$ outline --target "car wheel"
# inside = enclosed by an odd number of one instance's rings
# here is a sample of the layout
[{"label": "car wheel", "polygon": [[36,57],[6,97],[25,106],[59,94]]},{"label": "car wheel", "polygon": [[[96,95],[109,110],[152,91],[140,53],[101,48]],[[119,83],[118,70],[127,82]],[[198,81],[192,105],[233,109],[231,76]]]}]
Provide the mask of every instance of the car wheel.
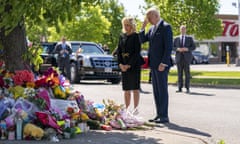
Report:
[{"label": "car wheel", "polygon": [[197,62],[194,58],[192,61],[192,64],[197,64]]},{"label": "car wheel", "polygon": [[71,82],[76,83],[80,83],[80,78],[78,76],[77,71],[77,67],[76,63],[71,63],[70,67],[71,77]]}]

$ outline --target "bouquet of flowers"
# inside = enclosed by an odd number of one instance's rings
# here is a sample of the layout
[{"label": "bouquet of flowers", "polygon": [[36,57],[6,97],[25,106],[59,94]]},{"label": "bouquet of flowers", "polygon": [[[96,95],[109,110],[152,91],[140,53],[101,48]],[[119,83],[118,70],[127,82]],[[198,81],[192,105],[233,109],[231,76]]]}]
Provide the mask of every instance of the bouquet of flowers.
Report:
[{"label": "bouquet of flowers", "polygon": [[27,70],[17,70],[19,71],[15,71],[15,73],[12,77],[13,80],[15,85],[20,85],[25,86],[27,82],[34,82],[34,76],[32,72]]},{"label": "bouquet of flowers", "polygon": [[60,77],[57,72],[58,71],[53,68],[49,68],[48,70],[44,72],[43,76],[42,76],[35,81],[36,88],[37,87],[50,87],[52,88],[56,86],[60,85],[60,80],[59,76]]}]

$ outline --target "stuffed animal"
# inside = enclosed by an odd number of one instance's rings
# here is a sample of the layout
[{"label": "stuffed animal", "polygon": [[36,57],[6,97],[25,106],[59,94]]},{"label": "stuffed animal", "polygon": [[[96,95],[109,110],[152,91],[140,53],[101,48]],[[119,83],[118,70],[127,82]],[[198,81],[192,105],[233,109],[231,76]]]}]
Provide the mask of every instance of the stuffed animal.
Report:
[{"label": "stuffed animal", "polygon": [[23,133],[24,138],[28,137],[32,137],[37,140],[41,140],[44,135],[44,133],[43,129],[33,124],[29,123],[28,123],[24,126]]},{"label": "stuffed animal", "polygon": [[45,129],[44,130],[44,137],[46,138],[52,142],[59,142],[59,138],[57,137],[57,133],[55,129],[51,128],[47,128]]}]

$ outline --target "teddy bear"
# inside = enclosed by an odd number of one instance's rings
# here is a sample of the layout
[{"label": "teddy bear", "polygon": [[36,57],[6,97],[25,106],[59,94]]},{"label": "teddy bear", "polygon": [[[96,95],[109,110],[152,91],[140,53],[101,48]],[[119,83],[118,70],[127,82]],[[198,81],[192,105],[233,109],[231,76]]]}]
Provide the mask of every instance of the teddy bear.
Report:
[{"label": "teddy bear", "polygon": [[24,138],[28,137],[32,137],[37,140],[41,140],[44,135],[44,133],[43,129],[39,127],[34,124],[30,123],[28,123],[24,126],[23,133]]},{"label": "teddy bear", "polygon": [[47,128],[45,129],[44,130],[44,137],[53,142],[59,142],[59,138],[58,138],[56,130],[52,128]]}]

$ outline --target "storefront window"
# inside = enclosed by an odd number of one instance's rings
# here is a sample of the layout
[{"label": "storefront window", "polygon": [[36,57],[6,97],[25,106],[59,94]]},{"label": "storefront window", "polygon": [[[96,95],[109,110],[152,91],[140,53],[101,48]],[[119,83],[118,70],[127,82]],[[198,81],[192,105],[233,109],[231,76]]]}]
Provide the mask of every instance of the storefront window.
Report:
[{"label": "storefront window", "polygon": [[218,43],[211,43],[209,44],[210,46],[210,55],[214,57],[217,57],[218,55]]},{"label": "storefront window", "polygon": [[208,44],[209,43],[196,42],[196,50],[194,51],[200,51],[203,55],[207,55],[206,56],[210,54],[210,50]]}]

